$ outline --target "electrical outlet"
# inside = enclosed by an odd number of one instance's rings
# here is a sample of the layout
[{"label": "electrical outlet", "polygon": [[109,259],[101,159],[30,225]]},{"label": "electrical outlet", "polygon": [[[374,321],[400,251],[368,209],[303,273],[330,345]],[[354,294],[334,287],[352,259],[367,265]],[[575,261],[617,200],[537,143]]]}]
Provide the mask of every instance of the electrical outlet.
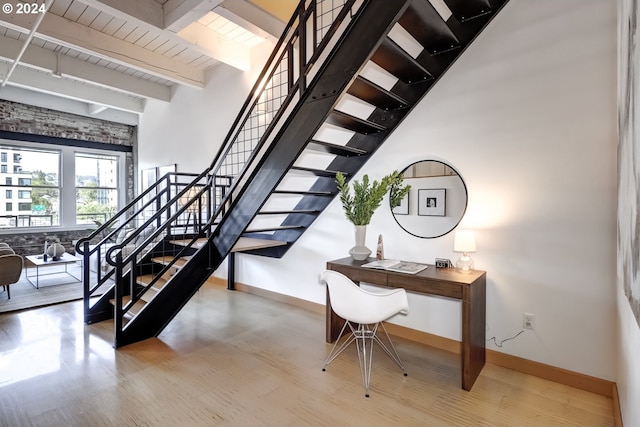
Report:
[{"label": "electrical outlet", "polygon": [[535,325],[535,314],[525,313],[523,315],[523,326],[525,329],[529,329],[533,330]]}]

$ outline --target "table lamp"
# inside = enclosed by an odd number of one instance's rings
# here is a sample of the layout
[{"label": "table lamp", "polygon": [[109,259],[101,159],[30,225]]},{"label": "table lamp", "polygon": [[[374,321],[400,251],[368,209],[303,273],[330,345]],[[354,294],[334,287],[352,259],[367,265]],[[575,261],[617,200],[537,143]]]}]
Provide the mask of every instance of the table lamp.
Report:
[{"label": "table lamp", "polygon": [[476,251],[476,243],[474,230],[457,230],[455,234],[453,252],[462,252],[462,256],[456,261],[456,267],[462,272],[470,272],[474,267],[474,263],[468,253]]}]

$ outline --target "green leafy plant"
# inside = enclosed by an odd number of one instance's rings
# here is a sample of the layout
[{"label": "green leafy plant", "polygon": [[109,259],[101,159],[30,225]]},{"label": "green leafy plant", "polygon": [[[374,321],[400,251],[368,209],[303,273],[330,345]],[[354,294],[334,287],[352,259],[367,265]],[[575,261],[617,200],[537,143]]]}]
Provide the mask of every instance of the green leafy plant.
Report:
[{"label": "green leafy plant", "polygon": [[367,174],[365,174],[361,182],[353,180],[353,196],[351,192],[345,176],[339,172],[336,175],[336,180],[341,200],[346,217],[355,225],[368,225],[374,212],[380,205],[385,194],[389,191],[389,197],[391,209],[400,205],[401,201],[409,192],[411,186],[403,184],[403,177],[401,173],[396,170],[379,181],[375,180],[371,183]]}]

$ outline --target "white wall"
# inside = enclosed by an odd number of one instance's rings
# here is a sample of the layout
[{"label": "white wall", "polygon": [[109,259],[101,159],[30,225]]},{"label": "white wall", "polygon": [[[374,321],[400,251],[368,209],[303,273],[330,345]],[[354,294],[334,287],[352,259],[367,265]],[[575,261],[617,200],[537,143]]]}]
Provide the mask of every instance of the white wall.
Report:
[{"label": "white wall", "polygon": [[[617,385],[619,393],[620,409],[625,426],[640,425],[640,372],[640,329],[629,300],[633,296],[634,282],[638,280],[637,267],[637,245],[638,185],[637,168],[640,143],[640,104],[639,94],[640,68],[637,61],[640,56],[640,46],[637,42],[640,35],[639,19],[640,15],[636,2],[631,0],[618,0],[619,83],[618,85],[620,139],[618,150],[618,249],[617,271],[618,335]],[[631,290],[628,298],[624,290]]]},{"label": "white wall", "polygon": [[[474,257],[477,268],[488,271],[487,308],[487,337],[508,338],[521,330],[523,311],[536,314],[536,331],[528,331],[499,349],[491,344],[487,347],[510,354],[615,381],[615,312],[616,82],[616,4],[605,0],[539,0],[512,0],[360,172],[375,178],[423,159],[444,160],[460,172],[469,190],[469,206],[461,227],[476,229],[478,251]],[[210,163],[214,142],[223,139],[226,128],[213,122],[231,122],[242,101],[235,93],[243,76],[223,68],[203,93],[181,91],[169,107],[151,106],[140,125],[140,163],[190,162],[202,168]],[[323,304],[325,291],[317,279],[327,260],[344,257],[353,244],[352,229],[336,199],[282,260],[240,255],[237,264],[237,281]],[[436,239],[419,239],[400,230],[387,208],[381,208],[373,217],[366,244],[374,250],[378,234],[384,235],[386,257],[428,262],[439,256],[454,259],[452,234]],[[460,337],[460,308],[457,302],[411,295],[411,314],[397,323],[455,339]],[[185,147],[203,147],[196,154]],[[216,274],[225,277],[224,265]]]},{"label": "white wall", "polygon": [[207,77],[208,82],[204,89],[180,87],[173,93],[171,103],[149,100],[140,121],[138,136],[138,166],[139,170],[176,163],[180,172],[199,173],[209,166],[242,106],[273,46],[265,42],[264,47],[254,48],[252,62],[257,65],[245,73],[222,64],[212,69]]}]

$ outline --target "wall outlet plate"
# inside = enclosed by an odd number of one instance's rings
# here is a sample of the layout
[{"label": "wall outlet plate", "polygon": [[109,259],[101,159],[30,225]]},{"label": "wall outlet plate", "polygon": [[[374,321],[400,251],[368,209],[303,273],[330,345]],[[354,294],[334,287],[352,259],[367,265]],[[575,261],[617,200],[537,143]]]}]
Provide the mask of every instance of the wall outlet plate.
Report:
[{"label": "wall outlet plate", "polygon": [[435,264],[436,268],[451,268],[452,266],[452,264],[450,260],[449,259],[437,258],[435,260]]}]

